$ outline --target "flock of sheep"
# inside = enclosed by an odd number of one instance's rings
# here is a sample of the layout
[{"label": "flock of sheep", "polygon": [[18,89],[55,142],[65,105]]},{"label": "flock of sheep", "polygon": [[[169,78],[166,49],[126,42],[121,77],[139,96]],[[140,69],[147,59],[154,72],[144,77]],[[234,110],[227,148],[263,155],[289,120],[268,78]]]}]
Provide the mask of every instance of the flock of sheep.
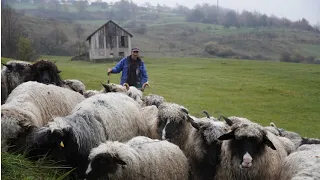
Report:
[{"label": "flock of sheep", "polygon": [[143,96],[143,92],[134,87],[123,86],[118,84],[102,84],[102,90],[86,90],[84,84],[78,80],[62,80],[59,75],[60,71],[55,64],[47,60],[41,60],[32,64],[20,61],[11,61],[4,65],[1,76],[1,143],[2,151],[15,152],[25,152],[30,159],[36,159],[43,156],[48,155],[58,162],[76,168],[74,175],[76,179],[138,180],[142,179],[155,180],[212,180],[280,180],[311,180],[320,179],[320,139],[302,137],[296,133],[279,128],[273,123],[266,127],[245,118],[235,116],[214,118],[204,111],[205,117],[197,117],[190,115],[187,108],[181,105],[167,101],[160,95],[151,94]]}]

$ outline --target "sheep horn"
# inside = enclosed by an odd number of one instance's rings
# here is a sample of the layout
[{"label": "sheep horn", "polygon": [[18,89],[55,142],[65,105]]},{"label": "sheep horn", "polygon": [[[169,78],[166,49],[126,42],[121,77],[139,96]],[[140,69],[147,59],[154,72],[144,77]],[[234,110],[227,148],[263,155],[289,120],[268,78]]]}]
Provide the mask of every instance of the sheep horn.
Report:
[{"label": "sheep horn", "polygon": [[204,110],[202,112],[208,117],[206,118],[210,118],[210,116],[208,112]]},{"label": "sheep horn", "polygon": [[223,118],[229,126],[232,126],[233,125],[233,121],[228,118],[221,115],[220,115],[219,119]]},{"label": "sheep horn", "polygon": [[199,130],[200,127],[198,123],[195,122],[193,118],[191,118],[188,114],[187,121],[189,121],[194,128],[198,130]]},{"label": "sheep horn", "polygon": [[125,86],[128,91],[130,87],[129,84],[125,83],[122,85]]}]

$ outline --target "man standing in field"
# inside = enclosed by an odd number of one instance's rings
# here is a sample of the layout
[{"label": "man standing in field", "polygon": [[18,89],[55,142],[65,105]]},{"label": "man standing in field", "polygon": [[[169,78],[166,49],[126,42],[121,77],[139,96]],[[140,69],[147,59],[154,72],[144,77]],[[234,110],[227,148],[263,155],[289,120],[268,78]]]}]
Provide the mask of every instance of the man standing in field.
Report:
[{"label": "man standing in field", "polygon": [[139,57],[139,49],[134,47],[131,51],[131,55],[126,57],[125,57],[116,64],[116,66],[111,69],[109,67],[108,71],[108,75],[112,73],[119,73],[122,71],[120,82],[121,85],[127,84],[130,86],[134,86],[139,89],[144,89],[147,85],[148,87],[148,76],[146,68],[144,63]]}]

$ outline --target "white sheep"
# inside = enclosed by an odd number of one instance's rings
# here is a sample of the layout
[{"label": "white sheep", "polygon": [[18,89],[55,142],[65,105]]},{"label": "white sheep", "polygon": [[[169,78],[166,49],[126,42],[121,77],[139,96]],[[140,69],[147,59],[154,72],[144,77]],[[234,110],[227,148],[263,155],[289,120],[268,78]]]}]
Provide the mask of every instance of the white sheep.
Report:
[{"label": "white sheep", "polygon": [[73,108],[85,98],[80,94],[67,89],[52,85],[47,85],[31,81],[28,81],[17,86],[11,93],[7,99],[5,104],[1,105],[1,143],[3,148],[8,149],[7,145],[13,145],[17,146],[15,149],[25,145],[24,142],[26,137],[34,128],[44,126],[49,121],[58,116],[64,116],[69,114]]},{"label": "white sheep", "polygon": [[246,121],[239,120],[237,123],[225,117],[226,122],[231,126],[231,131],[219,137],[218,139],[223,141],[221,148],[220,164],[217,169],[215,179],[220,180],[228,180],[241,179],[254,180],[259,179],[278,180],[279,178],[282,159],[288,155],[280,140],[273,134],[266,130],[261,125],[245,120]]},{"label": "white sheep", "polygon": [[63,81],[63,87],[69,88],[70,89],[83,95],[85,91],[85,86],[83,82],[79,80],[75,79],[66,79],[64,80]]},{"label": "white sheep", "polygon": [[299,149],[298,151],[294,152],[284,159],[283,164],[282,162],[281,174],[279,179],[284,180],[309,180],[307,179],[313,180],[320,179],[320,150],[319,145],[304,145],[304,148]]},{"label": "white sheep", "polygon": [[72,111],[70,115],[63,117],[57,117],[46,126],[39,129],[33,134],[33,138],[30,139],[33,149],[35,148],[51,150],[57,150],[56,154],[65,156],[54,158],[64,160],[73,167],[78,167],[77,172],[80,177],[84,176],[88,161],[88,156],[91,149],[97,146],[102,142],[109,140],[125,141],[130,139],[135,136],[141,135],[145,136],[148,135],[148,131],[147,124],[144,120],[141,112],[141,108],[139,104],[131,98],[124,94],[120,93],[108,93],[104,94],[98,94],[86,99],[77,105]]},{"label": "white sheep", "polygon": [[86,172],[87,174],[87,180],[100,179],[126,180],[130,179],[143,180],[141,179],[164,180],[188,180],[189,168],[187,159],[179,147],[169,142],[165,141],[155,140],[141,136],[133,138],[127,142],[123,143],[116,141],[108,141],[95,148],[93,148],[89,156],[90,163]]},{"label": "white sheep", "polygon": [[141,109],[144,118],[147,124],[149,133],[148,137],[152,138],[153,139],[161,139],[160,132],[158,132],[158,130],[157,126],[159,121],[158,114],[158,108],[156,106],[152,105],[153,106],[147,106],[142,108],[142,111]]}]

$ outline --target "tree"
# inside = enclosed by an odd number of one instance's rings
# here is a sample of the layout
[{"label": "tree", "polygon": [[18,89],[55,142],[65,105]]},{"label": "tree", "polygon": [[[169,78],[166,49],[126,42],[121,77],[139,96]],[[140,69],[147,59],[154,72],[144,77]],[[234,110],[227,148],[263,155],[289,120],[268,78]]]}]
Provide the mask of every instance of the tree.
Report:
[{"label": "tree", "polygon": [[74,3],[79,13],[81,13],[85,11],[87,9],[88,5],[88,1],[87,0],[84,0],[80,1],[75,1]]},{"label": "tree", "polygon": [[17,47],[18,58],[21,60],[23,60],[30,61],[36,54],[35,49],[33,48],[31,40],[28,38],[27,38],[20,36],[18,40]]},{"label": "tree", "polygon": [[235,11],[229,11],[226,15],[223,25],[225,26],[223,27],[229,28],[230,26],[234,26],[236,27],[238,23],[237,15]]},{"label": "tree", "polygon": [[19,14],[14,11],[9,5],[3,5],[2,3],[1,10],[1,46],[2,56],[15,58],[17,55],[17,50],[16,52],[17,47],[17,43],[19,38],[22,34],[23,33],[23,29],[20,23],[20,18]]},{"label": "tree", "polygon": [[75,31],[78,38],[79,40],[80,38],[84,32],[84,28],[80,25],[82,24],[76,24],[74,28]]},{"label": "tree", "polygon": [[55,45],[62,45],[67,42],[68,42],[68,38],[62,30],[56,27],[49,35],[49,37],[51,37],[53,41],[54,43],[55,41]]}]

